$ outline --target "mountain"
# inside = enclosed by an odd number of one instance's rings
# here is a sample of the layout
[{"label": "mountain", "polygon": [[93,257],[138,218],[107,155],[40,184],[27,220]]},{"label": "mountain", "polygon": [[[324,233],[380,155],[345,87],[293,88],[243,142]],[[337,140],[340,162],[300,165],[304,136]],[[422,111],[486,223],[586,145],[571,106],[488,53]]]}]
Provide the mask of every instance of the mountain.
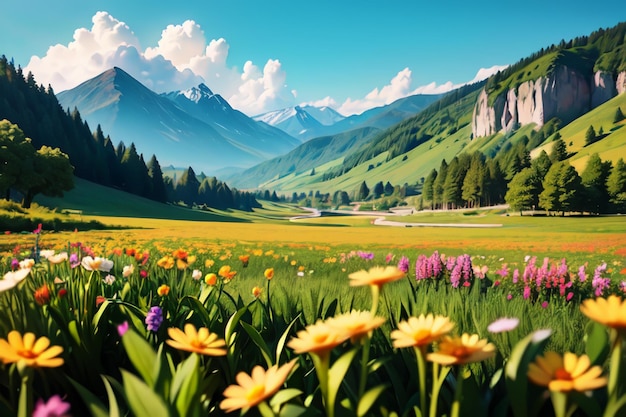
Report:
[{"label": "mountain", "polygon": [[348,131],[356,128],[371,127],[384,129],[418,113],[430,104],[442,97],[442,95],[414,95],[397,100],[391,104],[374,108],[357,115],[345,117],[329,107],[317,107],[308,105],[291,107],[262,114],[253,118],[279,128],[302,141],[321,136],[328,136]]},{"label": "mountain", "polygon": [[94,127],[98,124],[116,142],[134,143],[138,148],[157,156],[162,163],[185,167],[192,166],[197,170],[209,173],[229,166],[248,167],[274,156],[291,150],[299,142],[275,129],[255,122],[233,109],[220,97],[211,93],[207,86],[199,86],[196,90],[178,94],[158,95],[140,83],[120,68],[113,68],[72,89],[56,94],[60,103],[64,108],[77,108],[85,120]]}]

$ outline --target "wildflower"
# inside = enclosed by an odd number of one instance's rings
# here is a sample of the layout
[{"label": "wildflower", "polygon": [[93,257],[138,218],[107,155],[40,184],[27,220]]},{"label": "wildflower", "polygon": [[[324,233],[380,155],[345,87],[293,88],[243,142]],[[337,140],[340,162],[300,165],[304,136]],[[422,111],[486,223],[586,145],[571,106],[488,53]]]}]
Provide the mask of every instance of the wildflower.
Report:
[{"label": "wildflower", "polygon": [[227,352],[225,348],[226,344],[223,339],[219,339],[217,334],[210,332],[208,328],[202,327],[198,329],[191,323],[187,323],[184,327],[184,332],[177,328],[168,328],[168,334],[171,339],[166,341],[167,344],[177,349],[201,354],[209,356],[225,356]]},{"label": "wildflower", "polygon": [[396,256],[391,253],[388,253],[390,254],[387,254],[385,258],[385,261],[388,265],[394,258]]},{"label": "wildflower", "polygon": [[86,256],[81,260],[81,264],[86,270],[93,271],[97,271],[95,270],[106,272],[110,271],[114,265],[113,261],[105,258],[97,257],[93,258],[92,256]]},{"label": "wildflower", "polygon": [[534,383],[538,385],[547,387],[550,391],[557,392],[568,392],[573,391],[584,392],[602,387],[607,384],[607,378],[599,376],[602,374],[602,368],[598,365],[592,366],[589,358],[586,354],[579,357],[575,354],[567,351],[563,356],[555,352],[549,351],[543,356],[538,356],[533,363],[529,364],[527,376]]},{"label": "wildflower", "polygon": [[293,360],[279,367],[278,364],[272,366],[266,371],[259,365],[255,366],[250,375],[242,371],[237,374],[236,379],[238,385],[233,384],[229,386],[224,390],[223,395],[225,398],[220,404],[220,408],[228,413],[242,408],[242,414],[250,408],[255,406],[273,396],[285,382],[296,362],[296,359]]},{"label": "wildflower", "polygon": [[351,340],[352,343],[356,343],[365,336],[370,335],[373,330],[381,326],[385,322],[385,318],[373,316],[370,311],[360,311],[355,310],[329,319],[326,323],[330,326],[342,332],[345,332]]},{"label": "wildflower", "polygon": [[21,363],[30,367],[58,367],[64,364],[63,358],[58,357],[63,351],[62,346],[50,346],[50,340],[44,336],[37,339],[34,333],[28,332],[22,336],[17,330],[11,330],[7,336],[7,340],[0,338],[0,360],[6,364],[13,363]]},{"label": "wildflower", "polygon": [[24,280],[30,272],[30,268],[23,269],[19,269],[15,271],[10,271],[5,274],[0,282],[0,292],[10,289],[14,287]]},{"label": "wildflower", "polygon": [[212,261],[214,260],[208,259],[206,260],[205,261],[205,267],[207,268],[211,268],[214,264],[216,262]]},{"label": "wildflower", "polygon": [[180,248],[173,251],[173,257],[182,260],[187,259],[188,255],[188,253],[184,250]]},{"label": "wildflower", "polygon": [[616,295],[612,295],[607,298],[586,299],[580,306],[581,312],[592,320],[609,327],[617,329],[620,333],[626,333],[626,302]]},{"label": "wildflower", "polygon": [[42,230],[42,223],[39,223],[37,227],[33,232],[35,234],[40,234]]},{"label": "wildflower", "polygon": [[256,286],[252,288],[252,294],[255,298],[259,298],[262,292],[261,288],[260,288]]},{"label": "wildflower", "polygon": [[297,274],[298,277],[304,277],[304,272],[302,271],[298,271]]},{"label": "wildflower", "polygon": [[27,269],[32,268],[35,264],[35,260],[31,258],[27,258],[19,262],[19,268],[22,269]]},{"label": "wildflower", "polygon": [[49,289],[47,285],[43,285],[38,289],[34,292],[34,298],[37,303],[41,306],[45,305],[45,304],[49,303],[50,299],[50,294]]},{"label": "wildflower", "polygon": [[264,275],[267,280],[271,280],[273,278],[274,274],[274,269],[272,268],[268,268],[264,271]]},{"label": "wildflower", "polygon": [[69,417],[70,403],[64,402],[62,398],[58,395],[54,395],[49,398],[47,402],[40,398],[35,404],[33,412],[32,417]]},{"label": "wildflower", "polygon": [[195,256],[189,256],[189,257],[182,259],[176,259],[176,263],[177,269],[182,270],[187,268],[187,267],[195,262],[196,258]]},{"label": "wildflower", "polygon": [[107,300],[106,299],[106,298],[100,295],[96,296],[96,307],[98,307]]},{"label": "wildflower", "polygon": [[168,295],[170,291],[170,287],[168,285],[164,284],[157,288],[157,294],[160,296],[166,296]]},{"label": "wildflower", "polygon": [[11,262],[11,270],[13,270],[13,271],[19,268],[20,266],[19,260],[15,258],[13,258]]},{"label": "wildflower", "polygon": [[308,326],[303,330],[297,332],[296,337],[294,337],[286,344],[298,354],[308,352],[319,355],[323,355],[328,353],[335,347],[339,345],[348,339],[348,335],[343,331],[339,331],[335,328],[320,320],[319,319],[316,323]]},{"label": "wildflower", "polygon": [[545,309],[546,308],[548,307],[549,303],[547,301],[543,301],[541,305],[541,307]]},{"label": "wildflower", "polygon": [[202,277],[202,272],[200,270],[194,269],[192,272],[192,278],[197,281]]},{"label": "wildflower", "polygon": [[59,289],[59,290],[57,294],[57,297],[60,299],[64,298],[67,294],[67,289],[63,288]]},{"label": "wildflower", "polygon": [[479,335],[465,333],[461,336],[457,336],[453,337],[447,336],[439,343],[437,352],[430,353],[426,356],[429,361],[443,365],[450,365],[463,364],[482,361],[495,355],[495,346],[486,339],[479,339]]},{"label": "wildflower", "polygon": [[519,324],[519,319],[514,317],[514,318],[503,317],[503,318],[498,319],[488,325],[487,330],[492,333],[498,333],[510,331],[515,329]]},{"label": "wildflower", "polygon": [[148,274],[148,271],[146,270],[141,270],[140,273],[140,277],[144,279],[147,278]]},{"label": "wildflower", "polygon": [[205,276],[205,283],[208,285],[212,286],[216,285],[217,281],[217,277],[215,273],[210,273]]},{"label": "wildflower", "polygon": [[222,277],[226,280],[231,280],[237,273],[236,271],[232,271],[230,266],[226,265],[224,265],[219,269],[218,274],[218,275]]},{"label": "wildflower", "polygon": [[118,325],[117,328],[118,333],[121,338],[129,329],[129,325],[128,321],[124,321],[124,322]]},{"label": "wildflower", "polygon": [[77,253],[72,253],[69,258],[70,266],[72,269],[77,267],[80,263]]},{"label": "wildflower", "polygon": [[513,297],[514,296],[510,293],[508,294],[507,295],[507,300],[508,300],[510,301]]},{"label": "wildflower", "polygon": [[439,339],[450,332],[455,325],[445,316],[429,314],[426,316],[422,314],[418,317],[411,317],[406,321],[402,321],[398,323],[398,329],[392,331],[390,335],[393,340],[393,347],[400,348],[415,346],[425,346]]},{"label": "wildflower", "polygon": [[46,261],[49,257],[54,255],[56,251],[52,250],[40,250],[39,253],[40,258],[46,259]]},{"label": "wildflower", "polygon": [[47,259],[50,264],[59,264],[68,260],[68,256],[67,252],[59,252],[61,253],[50,255]]},{"label": "wildflower", "polygon": [[240,254],[239,259],[242,263],[242,267],[247,267],[249,262],[249,255],[241,255]]},{"label": "wildflower", "polygon": [[134,273],[134,267],[131,263],[131,265],[127,265],[123,267],[123,269],[122,274],[124,278],[128,278],[130,276]]},{"label": "wildflower", "polygon": [[350,280],[350,286],[361,286],[366,285],[377,286],[379,287],[386,283],[392,282],[400,279],[404,277],[406,274],[395,266],[387,266],[385,267],[374,267],[369,269],[369,271],[361,270],[353,273],[349,275]]},{"label": "wildflower", "polygon": [[163,314],[162,309],[158,306],[152,306],[145,319],[145,322],[149,331],[157,332],[160,327],[163,321]]},{"label": "wildflower", "polygon": [[175,263],[174,259],[170,256],[165,256],[163,257],[157,261],[157,266],[161,267],[165,269],[169,269],[173,268]]},{"label": "wildflower", "polygon": [[398,263],[397,268],[406,274],[408,272],[409,268],[409,258],[403,255]]},{"label": "wildflower", "polygon": [[111,285],[115,282],[116,279],[115,276],[111,275],[112,274],[108,274],[103,278],[103,282],[108,285],[110,286]]}]

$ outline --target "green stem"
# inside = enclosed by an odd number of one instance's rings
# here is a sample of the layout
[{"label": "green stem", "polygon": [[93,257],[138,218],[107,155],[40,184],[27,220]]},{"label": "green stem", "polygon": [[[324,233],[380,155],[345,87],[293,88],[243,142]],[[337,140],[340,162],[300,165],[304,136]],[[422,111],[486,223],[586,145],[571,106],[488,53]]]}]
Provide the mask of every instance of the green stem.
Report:
[{"label": "green stem", "polygon": [[610,401],[616,401],[621,394],[619,384],[621,371],[622,347],[622,336],[615,330],[611,329],[613,340],[610,361],[610,371],[608,385],[608,392]]},{"label": "green stem", "polygon": [[415,346],[414,349],[416,355],[417,361],[419,383],[420,399],[420,408],[422,416],[426,416],[426,412],[428,409],[426,401],[426,371],[425,350],[425,346]]},{"label": "green stem", "polygon": [[257,405],[258,409],[260,413],[263,417],[275,417],[276,415],[266,401],[263,401]]},{"label": "green stem", "polygon": [[358,393],[359,397],[358,398],[362,398],[365,391],[367,381],[369,356],[371,343],[371,337],[366,337],[363,343],[363,346],[361,362],[361,373]]},{"label": "green stem", "polygon": [[32,368],[26,367],[18,363],[18,371],[21,376],[21,385],[19,399],[18,409],[18,413],[17,417],[29,417],[32,415],[34,407],[33,404],[33,394],[32,390],[33,376],[33,372]]},{"label": "green stem", "polygon": [[450,370],[450,367],[444,366],[440,372],[438,363],[433,363],[433,376],[434,380],[432,386],[432,390],[430,408],[430,417],[437,417],[437,413],[438,399],[441,388],[446,377]]},{"label": "green stem", "polygon": [[371,314],[373,318],[376,314],[378,307],[379,300],[381,288],[377,285],[370,285],[372,296],[372,305]]},{"label": "green stem", "polygon": [[328,381],[330,361],[330,351],[326,352],[323,352],[318,355],[313,353],[311,355],[315,368],[318,379],[323,402],[326,412],[326,417],[334,417],[334,404],[331,404],[329,396],[329,381]]},{"label": "green stem", "polygon": [[460,406],[463,396],[463,382],[464,378],[462,365],[457,368],[457,383],[454,401],[451,408],[451,417],[459,417],[460,413]]}]

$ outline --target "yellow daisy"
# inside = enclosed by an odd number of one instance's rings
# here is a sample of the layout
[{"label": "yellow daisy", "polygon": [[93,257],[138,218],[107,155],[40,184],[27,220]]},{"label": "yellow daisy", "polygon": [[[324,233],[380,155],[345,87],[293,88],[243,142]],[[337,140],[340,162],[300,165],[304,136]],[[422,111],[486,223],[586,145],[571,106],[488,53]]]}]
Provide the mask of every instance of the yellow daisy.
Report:
[{"label": "yellow daisy", "polygon": [[547,387],[550,391],[557,392],[564,392],[575,391],[584,392],[602,387],[607,384],[607,378],[601,376],[603,369],[599,366],[591,366],[590,359],[586,354],[579,357],[575,354],[567,351],[563,356],[555,352],[546,352],[544,356],[538,356],[533,363],[529,364],[527,376],[534,383],[538,385]]},{"label": "yellow daisy", "polygon": [[171,339],[166,341],[167,344],[177,349],[201,354],[209,356],[224,356],[227,352],[225,348],[226,344],[224,340],[219,338],[217,334],[210,332],[208,328],[202,327],[198,329],[191,323],[187,323],[184,327],[184,332],[177,328],[168,328],[168,334]]}]

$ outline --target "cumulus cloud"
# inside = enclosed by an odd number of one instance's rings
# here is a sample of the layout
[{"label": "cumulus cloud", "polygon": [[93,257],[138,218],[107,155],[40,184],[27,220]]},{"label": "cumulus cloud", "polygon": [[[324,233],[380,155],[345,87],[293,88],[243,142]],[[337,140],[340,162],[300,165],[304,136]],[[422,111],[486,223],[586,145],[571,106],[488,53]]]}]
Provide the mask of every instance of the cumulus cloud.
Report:
[{"label": "cumulus cloud", "polygon": [[433,82],[411,90],[412,78],[412,71],[408,68],[401,70],[396,76],[391,79],[390,83],[380,89],[376,88],[370,92],[362,99],[356,99],[348,98],[340,105],[335,107],[340,113],[346,115],[359,114],[369,109],[389,104],[397,100],[411,95],[422,94],[426,95],[431,94],[442,94],[458,88],[464,85],[474,83],[485,79],[499,71],[504,69],[508,66],[502,66],[496,65],[489,68],[483,68],[479,69],[474,79],[466,83],[455,84],[450,81],[440,84]]}]

